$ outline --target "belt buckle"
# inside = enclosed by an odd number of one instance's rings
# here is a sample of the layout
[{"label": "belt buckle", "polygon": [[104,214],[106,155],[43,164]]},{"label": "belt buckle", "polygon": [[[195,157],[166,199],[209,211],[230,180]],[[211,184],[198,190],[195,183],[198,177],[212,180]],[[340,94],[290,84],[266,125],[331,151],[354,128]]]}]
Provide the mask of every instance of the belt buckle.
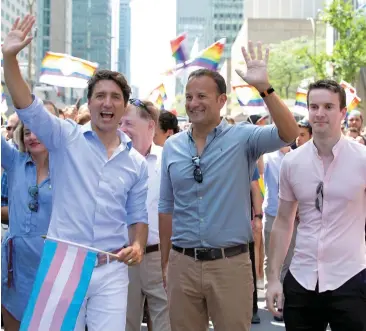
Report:
[{"label": "belt buckle", "polygon": [[207,252],[210,250],[207,248],[195,248],[194,251],[194,257],[195,261],[199,261],[198,254],[201,252]]}]

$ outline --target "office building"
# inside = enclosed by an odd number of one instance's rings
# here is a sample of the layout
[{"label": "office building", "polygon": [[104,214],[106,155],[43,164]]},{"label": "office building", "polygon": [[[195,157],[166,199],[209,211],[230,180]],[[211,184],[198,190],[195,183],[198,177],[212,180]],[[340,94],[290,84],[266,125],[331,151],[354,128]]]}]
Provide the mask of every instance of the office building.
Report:
[{"label": "office building", "polygon": [[119,32],[118,55],[118,71],[124,74],[129,82],[131,78],[130,67],[131,62],[130,58],[131,54],[131,11],[130,4],[131,0],[120,0],[119,19]]}]

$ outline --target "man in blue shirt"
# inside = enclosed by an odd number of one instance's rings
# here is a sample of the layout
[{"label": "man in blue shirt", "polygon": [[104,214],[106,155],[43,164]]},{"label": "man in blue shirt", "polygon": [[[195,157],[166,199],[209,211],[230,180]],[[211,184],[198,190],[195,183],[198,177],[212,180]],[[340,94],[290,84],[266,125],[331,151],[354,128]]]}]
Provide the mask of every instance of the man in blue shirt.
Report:
[{"label": "man in blue shirt", "polygon": [[248,251],[248,243],[252,241],[252,234],[250,214],[250,184],[257,159],[264,153],[276,150],[294,141],[298,134],[298,127],[292,114],[270,86],[267,71],[268,49],[263,59],[260,43],[256,54],[252,43],[249,43],[249,55],[243,47],[243,53],[247,66],[247,73],[238,72],[243,79],[262,93],[271,115],[277,126],[268,126],[260,127],[249,124],[229,125],[224,118],[220,123],[220,111],[227,101],[225,80],[219,73],[204,69],[198,70],[190,74],[186,88],[186,110],[192,124],[189,130],[177,134],[169,138],[164,147],[162,159],[161,190],[159,207],[160,219],[160,235],[163,275],[166,280],[172,330],[179,331],[191,330],[200,331],[207,330],[209,315],[216,330],[248,331],[251,325],[253,289],[252,266]]},{"label": "man in blue shirt", "polygon": [[[135,149],[131,148],[131,141],[125,134],[117,130],[120,119],[125,111],[131,90],[123,76],[117,72],[102,70],[95,73],[88,83],[88,104],[91,114],[91,122],[81,127],[71,120],[62,120],[49,113],[38,98],[32,95],[21,75],[16,55],[30,43],[33,38],[28,36],[35,21],[34,17],[27,15],[21,22],[18,18],[3,44],[4,71],[5,81],[20,118],[31,131],[46,145],[50,155],[50,173],[54,201],[48,235],[57,239],[61,239],[117,254],[121,263],[108,259],[103,255],[99,256],[74,330],[82,331],[87,323],[89,331],[112,330],[125,330],[128,281],[127,265],[133,265],[141,262],[147,238],[147,213],[146,208],[147,186],[147,165],[145,160]],[[128,225],[129,239],[124,235]]]}]

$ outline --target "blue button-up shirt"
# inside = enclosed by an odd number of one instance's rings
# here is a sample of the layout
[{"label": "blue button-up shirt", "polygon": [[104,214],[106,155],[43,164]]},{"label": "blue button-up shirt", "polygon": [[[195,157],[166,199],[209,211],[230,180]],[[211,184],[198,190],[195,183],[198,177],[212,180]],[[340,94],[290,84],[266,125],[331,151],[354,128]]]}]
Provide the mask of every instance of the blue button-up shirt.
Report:
[{"label": "blue button-up shirt", "polygon": [[[5,207],[8,206],[8,177],[6,171],[4,171],[1,178],[1,207]],[[4,140],[3,140],[4,142],[6,141]]]},{"label": "blue button-up shirt", "polygon": [[117,249],[130,243],[124,232],[127,226],[140,222],[147,223],[146,199],[148,174],[146,161],[135,149],[131,148],[131,140],[122,132],[117,130],[121,143],[112,156],[108,160],[107,151],[97,135],[92,129],[90,122],[83,126],[79,126],[75,122],[68,120],[62,120],[49,113],[44,107],[42,101],[35,97],[33,102],[27,109],[17,110],[18,116],[25,124],[48,148],[50,155],[50,171],[53,190],[53,208],[48,235],[58,238],[108,251]]},{"label": "blue button-up shirt", "polygon": [[[37,185],[37,173],[36,166],[28,153],[20,153],[1,136],[1,163],[7,174],[8,178],[9,212],[10,226],[4,237],[2,244],[2,257],[1,261],[2,269],[2,303],[6,308],[17,320],[21,320],[25,308],[30,295],[40,260],[44,242],[41,236],[46,234],[48,229],[52,208],[52,190],[49,176],[41,183]],[[32,212],[28,207],[29,202],[34,199],[29,195],[29,187],[38,186],[38,212]],[[12,258],[13,272],[13,282],[11,288],[8,288],[7,283],[8,269],[8,258]],[[13,240],[13,254],[9,256],[9,241]]]},{"label": "blue button-up shirt", "polygon": [[250,186],[257,159],[264,153],[276,150],[287,145],[279,137],[277,128],[273,126],[260,127],[245,123],[232,126],[224,120],[207,137],[206,144],[200,159],[200,166],[203,173],[203,183],[197,183],[193,176],[194,166],[191,158],[197,155],[197,150],[190,131],[179,133],[169,138],[164,146],[162,161],[161,188],[159,213],[173,213],[173,226],[172,241],[175,245],[186,248],[193,247],[228,247],[252,241],[251,217]]},{"label": "blue button-up shirt", "polygon": [[278,198],[279,190],[279,176],[281,164],[285,154],[278,150],[272,153],[265,154],[263,158],[264,164],[264,173],[265,193],[262,207],[264,212],[269,215],[275,217],[277,214],[278,204],[279,196]]}]

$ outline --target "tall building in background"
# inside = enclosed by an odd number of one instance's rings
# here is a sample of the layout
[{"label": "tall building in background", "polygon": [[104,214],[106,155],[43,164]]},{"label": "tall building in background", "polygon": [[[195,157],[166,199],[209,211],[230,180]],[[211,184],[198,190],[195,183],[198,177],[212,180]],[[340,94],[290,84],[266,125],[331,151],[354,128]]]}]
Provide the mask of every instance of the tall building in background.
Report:
[{"label": "tall building in background", "polygon": [[130,59],[131,53],[131,11],[130,4],[131,0],[120,0],[119,23],[119,34],[118,57],[118,71],[124,74],[129,82],[131,78],[130,65],[131,63]]},{"label": "tall building in background", "polygon": [[198,40],[198,45],[200,50],[210,45],[214,41],[213,16],[213,0],[177,0],[176,11],[176,31],[178,35],[184,32],[188,32],[187,45],[188,49],[191,50],[196,39]]},{"label": "tall building in background", "polygon": [[99,68],[110,69],[111,67],[111,40],[112,8],[110,0],[72,0],[72,55],[83,59],[99,63]]},{"label": "tall building in background", "polygon": [[213,19],[214,41],[220,40],[218,39],[226,37],[226,45],[224,55],[226,59],[231,57],[231,48],[242,26],[243,20],[244,0],[213,0]]},{"label": "tall building in background", "polygon": [[244,10],[245,18],[275,19],[305,19],[309,17],[316,17],[318,9],[323,9],[325,1],[323,0],[256,0],[254,1],[245,1],[245,8]]},{"label": "tall building in background", "polygon": [[36,41],[37,43],[37,77],[39,77],[42,59],[47,51],[70,54],[71,56],[72,36],[72,0],[37,0],[37,25],[38,29]]},{"label": "tall building in background", "polygon": [[[37,16],[37,5],[36,0],[17,0],[19,1],[11,0],[1,0],[1,40],[4,40],[5,37],[9,32],[14,22],[17,17],[23,17],[30,12]],[[22,73],[25,78],[28,79],[29,47],[24,48],[18,56],[18,58]],[[32,70],[32,79],[34,82],[36,70],[36,56],[37,44],[34,40],[31,45],[32,49],[30,61],[32,62],[31,66]]]}]

